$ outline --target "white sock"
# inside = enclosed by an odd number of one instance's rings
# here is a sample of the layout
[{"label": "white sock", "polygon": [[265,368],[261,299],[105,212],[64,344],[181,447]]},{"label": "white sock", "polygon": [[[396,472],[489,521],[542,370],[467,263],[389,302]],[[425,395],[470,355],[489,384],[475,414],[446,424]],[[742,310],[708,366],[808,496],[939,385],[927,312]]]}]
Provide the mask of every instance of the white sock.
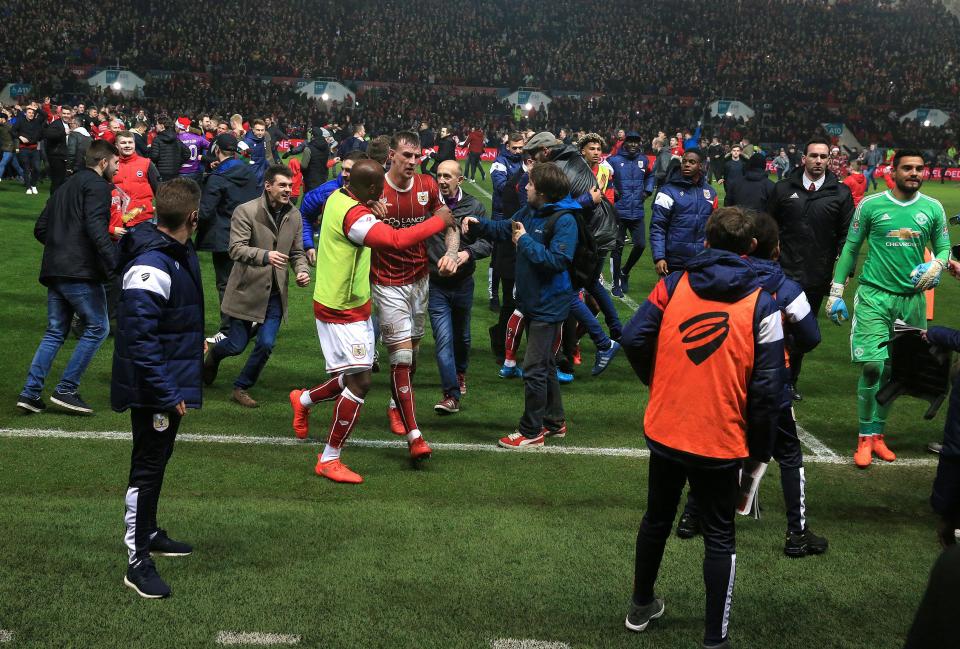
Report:
[{"label": "white sock", "polygon": [[339,459],[341,453],[341,449],[335,448],[327,444],[326,444],[321,457],[321,462],[325,462],[333,460]]},{"label": "white sock", "polygon": [[314,404],[310,398],[309,390],[305,388],[301,393],[299,400],[301,405],[309,408]]},{"label": "white sock", "polygon": [[408,442],[413,442],[418,438],[422,437],[422,432],[418,429],[413,429],[408,433],[406,437]]},{"label": "white sock", "polygon": [[394,399],[391,397],[389,404],[389,408],[392,409],[397,409],[397,405]]},{"label": "white sock", "polygon": [[504,361],[504,367],[506,367],[511,368],[516,366],[516,360],[506,359]]}]

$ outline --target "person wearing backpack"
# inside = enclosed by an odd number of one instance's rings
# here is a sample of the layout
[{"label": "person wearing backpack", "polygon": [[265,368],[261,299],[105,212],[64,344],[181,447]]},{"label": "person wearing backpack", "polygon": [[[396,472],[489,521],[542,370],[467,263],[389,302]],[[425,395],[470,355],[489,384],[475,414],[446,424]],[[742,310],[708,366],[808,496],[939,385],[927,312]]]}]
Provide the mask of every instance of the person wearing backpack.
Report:
[{"label": "person wearing backpack", "polygon": [[464,234],[502,241],[513,238],[517,253],[516,276],[517,306],[527,320],[527,345],[523,363],[525,406],[516,431],[500,439],[499,446],[514,450],[527,450],[544,446],[546,437],[563,438],[566,433],[565,418],[556,370],[556,355],[563,323],[568,315],[575,288],[570,278],[583,221],[577,217],[582,206],[569,196],[570,183],[563,171],[554,163],[537,163],[531,169],[527,186],[527,204],[507,220],[496,221],[466,217],[462,220]]}]

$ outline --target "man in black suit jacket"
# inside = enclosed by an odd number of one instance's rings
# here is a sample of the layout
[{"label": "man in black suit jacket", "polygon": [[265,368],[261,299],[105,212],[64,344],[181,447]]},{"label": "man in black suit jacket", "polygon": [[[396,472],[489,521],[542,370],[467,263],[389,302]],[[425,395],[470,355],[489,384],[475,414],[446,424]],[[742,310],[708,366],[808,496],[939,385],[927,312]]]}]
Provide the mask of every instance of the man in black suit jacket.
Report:
[{"label": "man in black suit jacket", "polygon": [[51,181],[51,195],[66,181],[69,153],[67,143],[67,137],[73,125],[73,108],[61,105],[59,118],[47,124],[43,131],[43,135],[45,142],[45,147]]}]

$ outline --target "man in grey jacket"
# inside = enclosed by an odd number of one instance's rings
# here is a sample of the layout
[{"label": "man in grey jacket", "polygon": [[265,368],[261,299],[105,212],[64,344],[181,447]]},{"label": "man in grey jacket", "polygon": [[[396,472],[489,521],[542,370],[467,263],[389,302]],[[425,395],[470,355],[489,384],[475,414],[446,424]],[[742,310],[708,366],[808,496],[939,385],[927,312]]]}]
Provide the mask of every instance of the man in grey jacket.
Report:
[{"label": "man in grey jacket", "polygon": [[[477,260],[491,255],[493,243],[481,238],[468,245],[462,238],[457,256],[457,268],[453,275],[442,275],[437,264],[448,251],[444,233],[439,233],[426,241],[430,267],[428,310],[435,342],[435,352],[440,374],[443,396],[433,409],[440,415],[459,413],[460,402],[466,391],[466,376],[471,339],[470,326],[474,289],[474,274]],[[485,218],[486,214],[483,206],[475,197],[462,191],[463,176],[460,164],[453,159],[438,164],[437,179],[442,199],[458,222],[465,217]]]}]

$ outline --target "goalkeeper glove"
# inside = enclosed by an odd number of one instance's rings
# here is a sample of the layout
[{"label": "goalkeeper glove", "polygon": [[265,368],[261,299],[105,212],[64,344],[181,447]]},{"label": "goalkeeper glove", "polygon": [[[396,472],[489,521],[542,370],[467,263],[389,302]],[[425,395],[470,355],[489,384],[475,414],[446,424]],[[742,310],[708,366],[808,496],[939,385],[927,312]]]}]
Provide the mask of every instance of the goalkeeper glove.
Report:
[{"label": "goalkeeper glove", "polygon": [[849,319],[849,313],[842,296],[844,288],[843,284],[834,282],[831,285],[829,296],[826,302],[825,310],[831,321],[839,326],[842,322]]},{"label": "goalkeeper glove", "polygon": [[909,275],[918,291],[924,291],[938,286],[940,281],[940,276],[944,268],[944,264],[938,259],[933,259],[932,261],[919,264],[915,268]]}]

